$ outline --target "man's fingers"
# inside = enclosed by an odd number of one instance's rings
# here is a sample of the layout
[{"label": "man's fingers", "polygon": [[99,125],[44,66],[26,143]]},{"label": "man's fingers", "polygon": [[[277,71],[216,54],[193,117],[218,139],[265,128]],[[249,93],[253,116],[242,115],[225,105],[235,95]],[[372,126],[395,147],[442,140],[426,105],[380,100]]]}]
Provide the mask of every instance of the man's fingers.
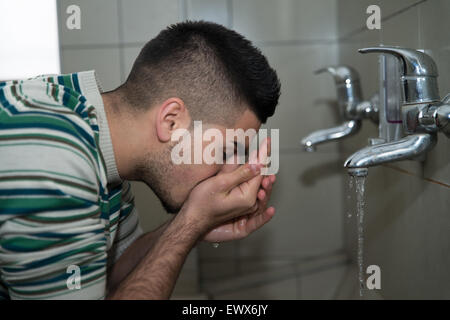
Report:
[{"label": "man's fingers", "polygon": [[269,190],[271,187],[271,182],[269,177],[267,175],[265,178],[264,176],[262,183],[262,187],[267,190]]},{"label": "man's fingers", "polygon": [[249,234],[255,231],[260,228],[269,221],[271,220],[275,213],[275,208],[273,207],[268,207],[263,213],[251,216],[246,222],[247,231],[246,229],[247,234]]},{"label": "man's fingers", "polygon": [[262,189],[261,188],[258,192],[257,196],[258,198],[258,200],[263,201],[265,199],[266,195],[265,191]]},{"label": "man's fingers", "polygon": [[260,174],[260,164],[245,164],[233,171],[228,173],[221,174],[220,177],[218,175],[218,179],[221,179],[221,187],[222,191],[228,192],[237,186],[255,177]]}]

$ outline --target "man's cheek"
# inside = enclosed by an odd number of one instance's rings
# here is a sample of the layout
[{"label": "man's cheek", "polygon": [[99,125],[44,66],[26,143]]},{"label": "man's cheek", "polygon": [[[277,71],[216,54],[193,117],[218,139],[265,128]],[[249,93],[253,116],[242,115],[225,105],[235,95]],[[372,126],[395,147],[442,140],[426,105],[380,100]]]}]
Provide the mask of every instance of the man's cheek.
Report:
[{"label": "man's cheek", "polygon": [[200,184],[202,182],[213,176],[215,176],[219,171],[221,167],[220,165],[199,165],[195,167],[197,165],[193,165],[193,169],[189,171],[188,175],[185,177],[187,182],[188,181],[192,181],[194,185]]}]

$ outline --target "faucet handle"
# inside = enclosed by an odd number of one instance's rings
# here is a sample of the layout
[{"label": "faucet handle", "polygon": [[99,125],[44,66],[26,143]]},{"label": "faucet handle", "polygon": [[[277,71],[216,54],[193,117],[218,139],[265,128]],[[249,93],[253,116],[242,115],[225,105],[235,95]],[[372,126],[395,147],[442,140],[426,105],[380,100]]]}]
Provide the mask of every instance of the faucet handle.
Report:
[{"label": "faucet handle", "polygon": [[437,77],[438,73],[436,65],[433,59],[428,55],[420,51],[412,49],[397,47],[382,46],[378,47],[374,47],[364,48],[357,50],[361,53],[370,53],[374,52],[390,54],[395,56],[400,59],[402,63],[403,71],[403,76],[424,77]]},{"label": "faucet handle", "polygon": [[352,120],[352,115],[358,103],[362,100],[362,96],[360,83],[359,76],[358,72],[353,68],[349,66],[343,65],[336,66],[330,66],[319,69],[314,74],[329,73],[332,75],[335,81],[338,105],[341,112],[342,116],[348,120]]},{"label": "faucet handle", "polygon": [[379,53],[390,54],[398,58],[402,67],[402,76],[401,78],[405,104],[424,103],[436,101],[440,101],[437,81],[438,73],[436,64],[430,56],[420,51],[412,49],[397,47],[382,46],[378,47],[370,47],[357,50],[361,53]]},{"label": "faucet handle", "polygon": [[352,82],[359,81],[359,75],[357,71],[353,68],[349,66],[344,65],[341,65],[337,66],[330,66],[319,69],[314,72],[315,75],[327,72],[331,74],[334,78],[336,84],[347,83]]}]

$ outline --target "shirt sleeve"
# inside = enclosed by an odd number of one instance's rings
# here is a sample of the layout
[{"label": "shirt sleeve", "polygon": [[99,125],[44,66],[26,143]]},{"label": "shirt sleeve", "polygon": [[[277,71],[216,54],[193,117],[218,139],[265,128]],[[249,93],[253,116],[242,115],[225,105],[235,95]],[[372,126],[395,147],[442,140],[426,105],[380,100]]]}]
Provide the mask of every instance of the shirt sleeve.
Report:
[{"label": "shirt sleeve", "polygon": [[0,156],[0,296],[12,299],[99,299],[104,298],[106,283],[107,239],[105,235],[105,224],[102,220],[99,204],[99,190],[97,170],[85,147],[73,135],[62,138],[47,128],[42,128],[29,134],[12,120],[1,118],[12,116],[5,112],[0,118]]},{"label": "shirt sleeve", "polygon": [[134,196],[132,192],[131,185],[127,180],[122,183],[122,194],[120,216],[117,231],[113,245],[108,252],[108,265],[112,266],[132,243],[144,233],[139,222],[139,215],[134,203]]},{"label": "shirt sleeve", "polygon": [[[9,188],[8,178],[0,180],[0,195],[9,195],[1,206],[2,214],[14,213],[14,217],[3,222],[0,226],[0,269],[1,281],[7,289],[10,299],[101,299],[105,296],[106,276],[107,242],[104,232],[105,227],[100,218],[100,211],[97,201],[82,199],[66,191],[62,184],[63,182],[47,177],[37,183]],[[15,196],[27,196],[19,199]]]}]

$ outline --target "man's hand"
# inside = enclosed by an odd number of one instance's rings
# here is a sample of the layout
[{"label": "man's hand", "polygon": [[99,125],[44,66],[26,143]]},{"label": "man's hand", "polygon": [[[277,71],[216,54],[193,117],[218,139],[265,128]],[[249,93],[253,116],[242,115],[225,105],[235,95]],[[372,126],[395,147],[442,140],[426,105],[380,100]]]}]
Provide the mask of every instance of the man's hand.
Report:
[{"label": "man's hand", "polygon": [[[265,176],[261,181],[261,184],[257,194],[257,207],[255,211],[243,216],[232,219],[214,228],[204,236],[203,240],[209,242],[220,242],[241,239],[260,228],[274,216],[276,208],[272,207],[267,208],[268,201],[269,201],[273,185],[276,179],[275,175]],[[264,157],[270,154],[270,139],[266,139],[261,146],[258,156],[256,158],[256,153],[251,156],[252,160],[263,162],[267,159]],[[234,168],[230,167],[224,170],[226,172]]]},{"label": "man's hand", "polygon": [[275,215],[275,208],[271,207],[267,208],[267,204],[272,190],[272,186],[275,181],[275,175],[263,177],[261,187],[258,192],[258,209],[253,213],[236,218],[213,229],[204,236],[203,240],[209,242],[222,242],[240,239],[247,237],[250,234],[260,228],[269,221]]},{"label": "man's hand", "polygon": [[264,164],[270,151],[270,139],[265,139],[262,143],[259,153],[255,150],[250,156],[249,163],[239,166],[233,170],[229,169],[224,169],[215,176],[204,181],[193,189],[178,215],[187,216],[187,222],[199,232],[199,237],[223,224],[223,227],[213,232],[221,235],[216,240],[206,236],[212,241],[222,241],[240,238],[259,228],[273,216],[274,208],[266,209],[267,201],[270,194],[271,186],[274,181],[275,177],[265,177],[264,189],[260,189],[263,179],[259,171]]},{"label": "man's hand", "polygon": [[245,164],[231,172],[220,174],[206,180],[194,188],[190,194],[189,197],[178,214],[186,219],[189,225],[197,231],[199,237],[213,227],[225,222],[241,216],[253,213],[257,210],[258,206],[257,197],[262,178],[260,174],[261,164]]}]

